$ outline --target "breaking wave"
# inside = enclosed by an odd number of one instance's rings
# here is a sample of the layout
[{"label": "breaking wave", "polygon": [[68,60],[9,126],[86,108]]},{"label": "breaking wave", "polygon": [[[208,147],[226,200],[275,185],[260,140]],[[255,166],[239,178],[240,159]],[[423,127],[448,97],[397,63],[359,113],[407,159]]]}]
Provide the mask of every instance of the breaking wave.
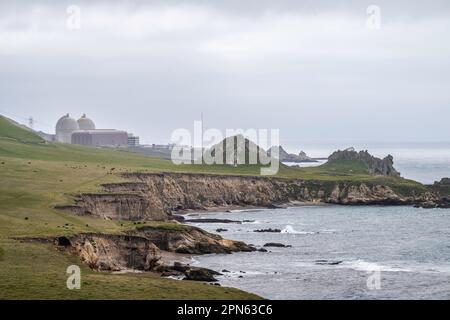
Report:
[{"label": "breaking wave", "polygon": [[315,232],[298,231],[294,229],[291,225],[287,225],[280,233],[297,234],[304,234],[302,235],[311,234],[315,234]]}]

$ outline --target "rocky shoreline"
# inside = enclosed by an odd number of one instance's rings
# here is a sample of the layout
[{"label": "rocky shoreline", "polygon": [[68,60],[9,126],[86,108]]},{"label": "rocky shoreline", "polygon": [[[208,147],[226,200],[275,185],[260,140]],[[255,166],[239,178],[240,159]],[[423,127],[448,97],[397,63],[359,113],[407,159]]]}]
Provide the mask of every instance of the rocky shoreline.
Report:
[{"label": "rocky shoreline", "polygon": [[408,205],[424,207],[433,207],[448,208],[450,204],[450,197],[446,193],[446,189],[440,185],[408,190],[407,194],[402,193],[387,185],[378,183],[358,182],[338,182],[243,176],[228,176],[201,174],[175,173],[128,173],[123,175],[129,182],[104,184],[102,193],[84,193],[76,196],[74,205],[59,206],[56,208],[80,215],[87,215],[99,217],[106,219],[139,221],[144,220],[163,221],[172,219],[173,214],[197,211],[209,211],[226,210],[240,208],[282,208],[295,203],[318,203],[348,205]]},{"label": "rocky shoreline", "polygon": [[214,254],[230,254],[234,252],[252,252],[258,250],[254,246],[248,245],[243,242],[224,239],[218,235],[207,232],[194,226],[182,225],[171,229],[167,227],[150,227],[146,226],[130,230],[125,234],[82,233],[73,235],[43,238],[17,238],[21,241],[45,243],[55,245],[58,249],[77,256],[93,270],[119,273],[128,272],[149,272],[157,274],[163,277],[177,277],[183,280],[213,282],[218,281],[213,277],[221,274],[216,271],[181,263],[185,258],[193,255]]},{"label": "rocky shoreline", "polygon": [[[282,209],[288,206],[329,204],[350,205],[411,205],[428,208],[450,208],[450,197],[444,195],[450,185],[446,179],[422,192],[414,192],[407,195],[402,194],[387,185],[362,183],[294,180],[291,179],[178,173],[128,173],[123,175],[129,182],[104,184],[102,193],[84,193],[75,198],[75,204],[56,207],[74,214],[116,220],[147,221],[164,221],[172,227],[156,227],[143,224],[120,235],[86,233],[70,236],[62,236],[49,240],[59,247],[77,256],[94,270],[117,272],[131,270],[156,273],[162,276],[174,276],[188,280],[215,281],[214,276],[221,274],[216,271],[181,264],[180,261],[161,259],[169,253],[176,255],[225,254],[236,252],[268,251],[262,247],[258,249],[242,242],[224,239],[219,235],[209,233],[199,228],[180,223],[185,222],[243,223],[241,221],[187,218],[179,214],[195,211],[213,211],[243,208],[257,208]],[[264,247],[286,247],[287,245],[276,243],[267,243]],[[280,230],[267,230],[261,229],[254,232],[277,232]]]}]

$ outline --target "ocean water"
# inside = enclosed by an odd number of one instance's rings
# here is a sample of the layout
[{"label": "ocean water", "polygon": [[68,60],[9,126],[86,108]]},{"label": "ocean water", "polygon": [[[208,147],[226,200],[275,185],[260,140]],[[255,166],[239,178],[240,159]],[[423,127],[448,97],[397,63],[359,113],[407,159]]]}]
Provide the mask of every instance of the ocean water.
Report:
[{"label": "ocean water", "polygon": [[[214,233],[217,228],[225,228],[229,230],[220,234],[226,238],[243,241],[260,247],[269,242],[282,243],[293,247],[281,248],[266,248],[271,252],[236,253],[228,255],[209,255],[193,257],[191,263],[220,271],[227,269],[219,279],[222,285],[235,287],[258,294],[269,299],[450,299],[450,209],[420,209],[409,207],[379,206],[361,206],[355,207],[328,205],[294,207],[286,209],[271,209],[200,214],[204,217],[255,221],[241,224],[196,224],[202,228]],[[253,230],[275,228],[283,231],[278,233],[258,233]]]},{"label": "ocean water", "polygon": [[[229,230],[220,234],[225,238],[244,241],[259,247],[270,241],[292,246],[285,248],[267,248],[270,252],[235,253],[230,255],[210,255],[194,257],[191,263],[218,270],[228,269],[219,279],[222,285],[235,287],[258,294],[268,299],[450,299],[450,209],[427,209],[391,206],[356,206],[319,205],[270,210],[257,210],[211,213],[201,213],[202,217],[255,221],[241,224],[196,224],[213,233],[218,227]],[[351,143],[359,150],[367,149],[378,158],[391,153],[394,157],[394,165],[404,177],[429,184],[444,177],[450,177],[450,143],[414,144],[383,144],[361,145]],[[337,148],[333,145],[304,149],[310,156],[319,157],[327,156]],[[270,228],[283,230],[278,233],[258,233],[253,230]]]}]

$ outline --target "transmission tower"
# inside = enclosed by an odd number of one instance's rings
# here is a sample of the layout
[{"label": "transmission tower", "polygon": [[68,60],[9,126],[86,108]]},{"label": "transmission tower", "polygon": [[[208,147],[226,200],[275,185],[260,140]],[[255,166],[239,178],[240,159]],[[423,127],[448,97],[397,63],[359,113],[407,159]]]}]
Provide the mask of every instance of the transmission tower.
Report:
[{"label": "transmission tower", "polygon": [[33,117],[29,117],[28,120],[29,128],[33,129],[34,125],[34,121]]}]

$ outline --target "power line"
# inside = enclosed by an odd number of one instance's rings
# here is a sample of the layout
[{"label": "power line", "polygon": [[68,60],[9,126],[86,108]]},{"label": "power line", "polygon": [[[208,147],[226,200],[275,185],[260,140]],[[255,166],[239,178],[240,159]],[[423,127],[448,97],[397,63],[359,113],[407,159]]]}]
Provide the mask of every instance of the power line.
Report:
[{"label": "power line", "polygon": [[40,121],[35,120],[34,118],[29,116],[27,117],[15,114],[8,112],[3,111],[5,110],[0,110],[0,114],[1,113],[9,117],[17,118],[23,120],[27,122],[30,128],[33,128],[34,124],[38,123],[39,124],[46,127],[51,128],[52,128],[53,130],[54,126],[44,123]]}]

